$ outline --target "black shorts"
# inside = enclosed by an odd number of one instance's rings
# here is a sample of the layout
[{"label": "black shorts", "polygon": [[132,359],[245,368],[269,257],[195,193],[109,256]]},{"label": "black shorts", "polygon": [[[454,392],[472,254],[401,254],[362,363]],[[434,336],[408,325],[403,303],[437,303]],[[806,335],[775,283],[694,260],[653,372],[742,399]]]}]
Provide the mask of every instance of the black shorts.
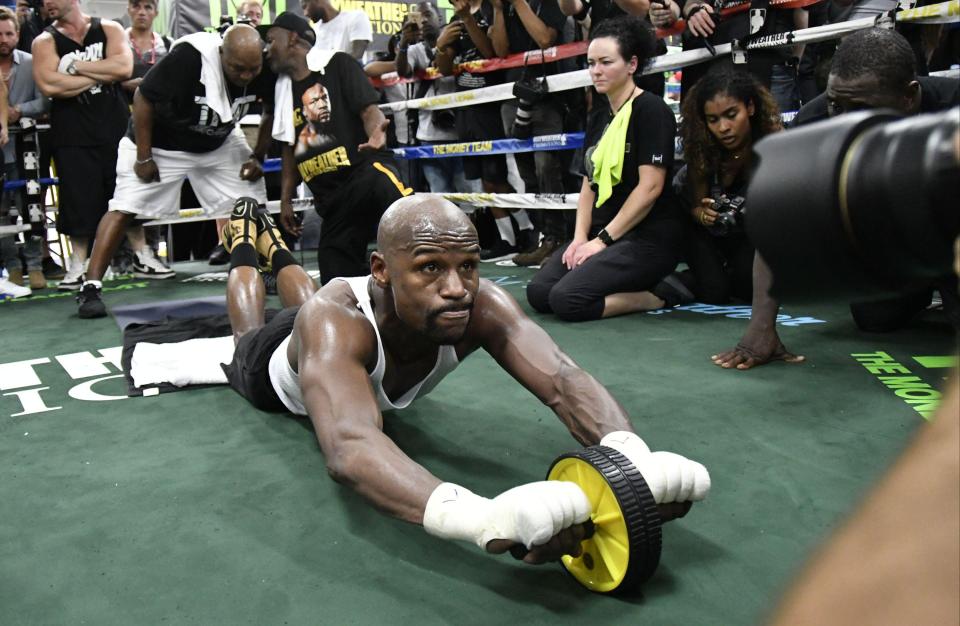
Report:
[{"label": "black shorts", "polygon": [[57,218],[57,228],[61,234],[80,237],[94,237],[100,220],[107,211],[109,200],[113,197],[116,183],[117,145],[111,146],[63,146],[55,148],[53,154],[59,181],[59,206]]},{"label": "black shorts", "polygon": [[[500,112],[500,102],[456,109],[456,128],[460,141],[487,141],[505,138],[505,133]],[[493,183],[507,183],[506,157],[502,154],[481,156],[468,156],[463,159],[465,178],[472,180],[479,179]]]},{"label": "black shorts", "polygon": [[269,377],[269,362],[277,347],[291,334],[299,307],[290,307],[279,312],[265,325],[242,336],[238,342],[231,363],[223,366],[231,387],[258,409],[273,412],[286,412],[287,410],[274,389]]}]

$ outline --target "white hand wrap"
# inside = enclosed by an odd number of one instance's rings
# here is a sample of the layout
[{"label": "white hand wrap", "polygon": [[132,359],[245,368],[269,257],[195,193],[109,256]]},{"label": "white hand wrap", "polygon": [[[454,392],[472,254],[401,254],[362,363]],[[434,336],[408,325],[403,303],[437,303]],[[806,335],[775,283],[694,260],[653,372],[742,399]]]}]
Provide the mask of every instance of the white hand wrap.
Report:
[{"label": "white hand wrap", "polygon": [[68,74],[67,69],[71,63],[76,60],[81,60],[78,55],[74,52],[69,52],[61,57],[60,61],[58,65],[58,72],[61,73]]},{"label": "white hand wrap", "polygon": [[591,516],[591,506],[581,488],[574,483],[559,481],[542,481],[527,484],[511,489],[491,500],[479,496],[460,486],[450,483],[443,483],[436,488],[429,498],[424,514],[423,526],[428,533],[444,538],[470,541],[485,550],[488,542],[494,539],[505,539],[521,543],[528,548],[545,543],[562,530],[572,525],[586,521]]},{"label": "white hand wrap", "polygon": [[665,503],[704,500],[708,494],[711,486],[710,475],[705,467],[701,464],[674,453],[664,451],[652,452],[638,435],[624,431],[619,431],[607,434],[599,444],[615,449],[625,456],[642,474],[657,503]]}]

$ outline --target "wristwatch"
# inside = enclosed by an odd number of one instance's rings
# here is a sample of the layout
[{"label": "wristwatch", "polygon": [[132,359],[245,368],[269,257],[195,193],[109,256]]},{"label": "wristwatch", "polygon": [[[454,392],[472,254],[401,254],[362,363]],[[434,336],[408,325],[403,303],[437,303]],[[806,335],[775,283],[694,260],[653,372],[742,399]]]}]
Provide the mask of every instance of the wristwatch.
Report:
[{"label": "wristwatch", "polygon": [[603,243],[607,246],[614,245],[615,241],[604,228],[597,234],[597,238]]},{"label": "wristwatch", "polygon": [[78,71],[76,67],[76,63],[77,63],[76,59],[72,59],[65,71],[70,75],[77,75]]}]

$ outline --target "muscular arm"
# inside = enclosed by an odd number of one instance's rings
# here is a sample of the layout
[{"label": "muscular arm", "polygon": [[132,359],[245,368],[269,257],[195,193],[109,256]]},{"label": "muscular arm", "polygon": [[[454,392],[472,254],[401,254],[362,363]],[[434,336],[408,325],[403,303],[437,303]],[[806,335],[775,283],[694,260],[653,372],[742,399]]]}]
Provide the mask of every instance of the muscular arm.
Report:
[{"label": "muscular arm", "polygon": [[256,142],[253,153],[262,163],[266,156],[272,138],[271,135],[274,117],[272,105],[265,102],[262,109]]},{"label": "muscular arm", "polygon": [[368,138],[372,137],[375,133],[379,132],[386,119],[383,113],[376,104],[370,104],[361,111],[361,119],[364,127],[364,131]]},{"label": "muscular arm", "polygon": [[382,419],[365,365],[376,352],[376,342],[368,323],[355,312],[345,312],[341,305],[315,299],[305,304],[298,318],[293,338],[299,346],[298,369],[304,402],[313,425],[331,477],[354,490],[381,511],[408,522],[421,524],[428,497],[441,481],[407,456],[382,431]]},{"label": "muscular arm", "polygon": [[75,66],[79,75],[87,77],[99,82],[109,83],[123,81],[131,77],[133,69],[133,56],[128,42],[126,33],[120,25],[113,21],[103,20],[102,25],[107,38],[106,52],[103,59],[96,61],[77,61]]},{"label": "muscular arm", "polygon": [[137,152],[137,160],[143,161],[152,157],[153,104],[144,97],[139,90],[134,94],[133,113],[134,134],[136,142]]},{"label": "muscular arm", "polygon": [[583,9],[583,3],[579,0],[558,0],[558,5],[562,13],[569,16],[577,16]]},{"label": "muscular arm", "polygon": [[397,71],[397,66],[395,61],[374,61],[364,66],[364,72],[368,77],[375,78],[379,78],[385,73]]},{"label": "muscular arm", "polygon": [[642,18],[646,17],[650,7],[650,0],[614,0],[616,5],[620,7],[626,14],[637,16]]},{"label": "muscular arm", "polygon": [[56,98],[68,98],[76,96],[86,91],[99,82],[86,76],[73,76],[59,72],[58,67],[60,59],[56,52],[54,40],[49,33],[43,33],[36,38],[32,45],[34,81],[45,96]]},{"label": "muscular arm", "polygon": [[351,49],[350,53],[355,59],[360,60],[362,57],[367,47],[370,42],[365,40],[352,40],[351,43]]},{"label": "muscular arm", "polygon": [[488,34],[490,39],[496,56],[505,57],[510,53],[508,37],[506,32],[504,11],[502,4],[498,1],[493,1],[494,11],[494,15],[493,22],[489,29]]},{"label": "muscular arm", "polygon": [[605,227],[608,233],[614,240],[618,239],[628,232],[643,220],[649,213],[662,191],[665,182],[666,172],[664,168],[652,165],[640,165],[639,170],[639,183],[630,194],[617,214]]},{"label": "muscular arm", "polygon": [[548,48],[554,44],[558,35],[557,31],[553,28],[546,25],[532,9],[526,0],[513,0],[514,8],[524,27],[528,33],[541,49]]},{"label": "muscular arm", "polygon": [[598,381],[582,369],[558,347],[549,335],[523,313],[515,301],[500,288],[484,280],[473,311],[476,316],[476,331],[483,347],[504,369],[557,415],[577,441],[584,445],[595,445],[608,432],[633,430],[625,410]]}]

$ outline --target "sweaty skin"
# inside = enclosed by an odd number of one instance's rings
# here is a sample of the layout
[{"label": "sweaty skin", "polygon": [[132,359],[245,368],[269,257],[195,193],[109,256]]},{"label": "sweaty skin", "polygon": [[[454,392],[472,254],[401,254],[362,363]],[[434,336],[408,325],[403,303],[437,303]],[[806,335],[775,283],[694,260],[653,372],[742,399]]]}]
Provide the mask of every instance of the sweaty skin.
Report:
[{"label": "sweaty skin", "polygon": [[[486,350],[511,375],[557,414],[577,441],[586,445],[596,444],[608,432],[633,429],[623,408],[602,386],[561,351],[547,333],[529,319],[506,292],[478,275],[480,249],[475,229],[459,208],[447,201],[409,196],[393,204],[382,219],[368,287],[384,350],[386,365],[383,387],[389,398],[396,399],[431,372],[441,344],[453,345],[460,361],[479,348]],[[359,493],[381,511],[409,522],[421,524],[427,499],[442,480],[411,459],[382,431],[383,421],[369,377],[378,357],[375,331],[360,309],[348,284],[332,280],[305,303],[298,314],[287,354],[291,366],[298,372],[304,401],[331,476]],[[578,550],[583,533],[580,528],[562,531],[544,546],[536,546],[523,559],[538,564]],[[514,545],[510,541],[494,540],[486,545],[489,552],[501,553]],[[686,512],[688,503],[662,509],[665,520]]]}]

